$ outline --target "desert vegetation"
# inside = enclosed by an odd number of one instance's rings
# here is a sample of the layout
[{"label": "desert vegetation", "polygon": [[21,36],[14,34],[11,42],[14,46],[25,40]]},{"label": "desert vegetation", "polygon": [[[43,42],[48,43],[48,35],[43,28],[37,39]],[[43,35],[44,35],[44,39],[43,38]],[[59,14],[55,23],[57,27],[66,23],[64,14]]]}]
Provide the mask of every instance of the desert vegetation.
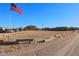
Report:
[{"label": "desert vegetation", "polygon": [[0,27],[0,33],[7,33],[11,31],[11,32],[15,31],[14,32],[20,31],[33,30],[37,30],[50,31],[70,31],[79,30],[79,27],[53,27],[49,28],[49,27],[40,28],[36,26],[32,25],[27,25],[29,26],[25,26],[24,28],[21,27],[17,28],[13,28],[7,29],[9,28],[4,28]]}]

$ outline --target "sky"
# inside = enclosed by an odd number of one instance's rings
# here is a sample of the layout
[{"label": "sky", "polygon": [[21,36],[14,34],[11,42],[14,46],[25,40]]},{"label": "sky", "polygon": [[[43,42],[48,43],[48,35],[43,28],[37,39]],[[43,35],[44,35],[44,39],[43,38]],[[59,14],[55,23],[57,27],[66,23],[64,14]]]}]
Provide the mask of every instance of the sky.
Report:
[{"label": "sky", "polygon": [[79,27],[79,3],[16,3],[14,4],[22,10],[22,14],[21,15],[14,11],[10,10],[10,3],[0,3],[0,27],[24,27],[30,25],[34,25],[38,27],[57,27],[62,26],[75,27]]}]

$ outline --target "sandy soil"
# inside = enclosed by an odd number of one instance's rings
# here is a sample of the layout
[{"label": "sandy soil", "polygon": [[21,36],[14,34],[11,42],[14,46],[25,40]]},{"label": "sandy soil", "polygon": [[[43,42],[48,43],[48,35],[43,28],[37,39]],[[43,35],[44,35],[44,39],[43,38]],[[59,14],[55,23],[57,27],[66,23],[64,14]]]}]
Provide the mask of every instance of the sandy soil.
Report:
[{"label": "sandy soil", "polygon": [[[23,44],[9,45],[0,45],[0,55],[5,56],[3,55],[7,55],[11,56],[9,55],[15,56],[13,55],[18,56],[70,56],[74,55],[78,56],[79,54],[79,50],[78,52],[79,48],[79,42],[78,38],[79,40],[79,35],[78,31],[20,31],[22,32],[10,33],[2,33],[4,34],[0,33],[0,40],[4,40],[9,39],[7,37],[9,34],[10,39],[14,39],[19,38],[19,39],[28,38],[26,39],[30,38],[31,40],[31,38],[35,40],[34,41],[28,44]],[[45,42],[40,42],[40,43],[38,42],[42,40],[45,40]]]}]

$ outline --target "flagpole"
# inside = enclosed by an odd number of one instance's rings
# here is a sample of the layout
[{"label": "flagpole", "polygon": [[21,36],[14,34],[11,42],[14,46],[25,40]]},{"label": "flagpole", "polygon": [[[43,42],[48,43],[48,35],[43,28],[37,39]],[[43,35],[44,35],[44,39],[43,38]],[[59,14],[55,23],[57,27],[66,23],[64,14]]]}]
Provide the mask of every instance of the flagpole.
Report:
[{"label": "flagpole", "polygon": [[[9,10],[9,25],[8,25],[9,33],[10,33],[10,20],[11,20],[11,14]],[[10,9],[9,9],[10,10]]]},{"label": "flagpole", "polygon": [[[9,9],[9,27],[8,25],[9,31],[9,36],[10,38],[10,34],[12,29],[10,28],[12,28],[11,25],[12,27],[11,22],[11,13],[12,15],[10,8]],[[11,3],[10,2],[10,4],[11,4]]]},{"label": "flagpole", "polygon": [[[8,26],[8,39],[10,39],[10,35],[9,37],[10,33],[10,21],[11,17],[10,12],[10,8],[9,10],[9,15]],[[10,4],[9,3],[9,5],[10,5]]]},{"label": "flagpole", "polygon": [[[14,24],[13,24],[11,25],[11,22],[12,16],[11,18],[12,14],[10,9],[9,16],[9,25],[10,25],[12,26],[9,27],[12,27],[8,29],[10,29],[9,34],[11,32],[13,37],[14,35],[15,37],[14,28]],[[11,30],[12,30],[13,31],[11,31]]]},{"label": "flagpole", "polygon": [[[10,39],[11,27],[12,26],[11,23],[11,11],[9,7],[9,16],[8,27],[9,33],[8,31],[9,36],[8,34],[8,39]],[[10,4],[9,3],[9,5],[10,5]]]},{"label": "flagpole", "polygon": [[[9,12],[9,18],[8,25],[8,29],[10,29],[10,10]],[[10,30],[9,31],[10,33]]]},{"label": "flagpole", "polygon": [[[14,25],[13,26],[11,25],[11,14],[12,14],[10,8],[9,9],[10,11],[9,11],[9,26],[8,26],[10,30],[9,33],[11,32],[11,29],[12,27],[14,28]],[[12,26],[12,27],[11,27]]]}]

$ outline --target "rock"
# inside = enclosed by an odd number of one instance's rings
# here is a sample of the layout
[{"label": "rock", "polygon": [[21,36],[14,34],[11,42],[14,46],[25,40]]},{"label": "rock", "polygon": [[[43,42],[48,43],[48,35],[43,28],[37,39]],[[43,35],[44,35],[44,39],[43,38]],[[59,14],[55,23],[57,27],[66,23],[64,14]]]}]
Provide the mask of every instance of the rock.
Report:
[{"label": "rock", "polygon": [[61,35],[55,35],[54,37],[58,38],[63,36]]},{"label": "rock", "polygon": [[49,38],[51,39],[46,39],[45,42],[48,42],[53,40],[53,38]]},{"label": "rock", "polygon": [[38,43],[45,43],[45,40],[40,40],[42,41],[38,41]]},{"label": "rock", "polygon": [[63,33],[62,36],[66,36],[67,34],[68,33]]}]

